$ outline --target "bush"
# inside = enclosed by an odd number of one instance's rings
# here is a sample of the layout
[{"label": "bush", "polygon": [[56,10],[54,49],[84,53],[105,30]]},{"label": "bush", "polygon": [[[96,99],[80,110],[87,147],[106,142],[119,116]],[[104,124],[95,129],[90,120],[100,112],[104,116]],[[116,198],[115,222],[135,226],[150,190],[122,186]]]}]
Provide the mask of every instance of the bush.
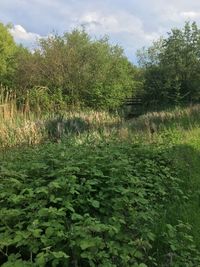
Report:
[{"label": "bush", "polygon": [[[177,238],[176,231],[171,235],[168,227],[165,236],[160,239],[159,258],[154,250],[154,243],[156,239],[154,228],[168,203],[181,200],[182,193],[179,188],[175,170],[173,170],[171,162],[164,154],[155,150],[133,145],[127,142],[119,143],[115,141],[108,143],[104,142],[97,144],[78,144],[69,142],[65,144],[49,144],[38,147],[14,151],[0,156],[0,173],[1,182],[0,193],[0,259],[2,266],[63,266],[78,267],[91,266],[114,267],[129,266],[134,267],[157,266],[164,266],[165,254],[172,253],[177,266],[197,266],[200,264],[195,248],[193,252],[194,260],[188,257],[187,246],[180,263],[174,249],[173,244],[179,249],[177,243],[187,240],[180,233]],[[158,261],[164,259],[162,263]]]}]

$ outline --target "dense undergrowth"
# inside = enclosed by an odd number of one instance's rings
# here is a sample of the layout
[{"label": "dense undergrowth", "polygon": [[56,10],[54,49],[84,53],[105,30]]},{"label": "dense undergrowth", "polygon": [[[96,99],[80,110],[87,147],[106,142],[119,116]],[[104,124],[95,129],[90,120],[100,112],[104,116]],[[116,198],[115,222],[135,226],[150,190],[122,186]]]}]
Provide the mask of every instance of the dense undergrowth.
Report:
[{"label": "dense undergrowth", "polygon": [[[164,267],[200,267],[200,260],[199,217],[200,213],[199,196],[200,189],[199,182],[200,170],[198,166],[200,144],[199,140],[200,134],[198,123],[198,113],[196,108],[172,111],[168,113],[148,114],[136,120],[125,122],[117,118],[99,114],[82,117],[82,120],[50,120],[50,129],[55,129],[57,125],[64,126],[62,135],[59,143],[48,142],[29,147],[24,145],[17,148],[4,149],[0,156],[0,261],[2,266],[55,266],[86,267],[92,266],[113,267],[151,267],[155,266]],[[49,134],[54,142],[58,134],[51,130]]]},{"label": "dense undergrowth", "polygon": [[[199,262],[198,253],[193,246],[192,237],[186,233],[188,226],[181,221],[176,225],[165,224],[166,230],[157,235],[157,225],[161,217],[166,216],[164,208],[175,202],[182,202],[183,194],[179,187],[179,181],[176,170],[171,167],[171,160],[166,156],[169,152],[131,144],[127,142],[120,143],[111,141],[106,143],[77,145],[73,143],[50,144],[39,147],[13,151],[5,154],[1,157],[1,244],[1,261],[8,261],[2,266],[142,266],[170,266],[170,262],[175,266],[198,266]],[[159,242],[159,254],[156,249]]]}]

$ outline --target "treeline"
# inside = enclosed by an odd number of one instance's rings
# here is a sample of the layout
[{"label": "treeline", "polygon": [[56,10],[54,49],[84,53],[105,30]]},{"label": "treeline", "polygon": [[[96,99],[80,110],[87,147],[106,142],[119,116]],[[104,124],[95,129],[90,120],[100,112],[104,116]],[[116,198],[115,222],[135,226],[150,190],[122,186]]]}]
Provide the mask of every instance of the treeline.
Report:
[{"label": "treeline", "polygon": [[138,60],[138,66],[133,65],[124,54],[123,48],[117,45],[111,45],[108,38],[92,39],[84,29],[80,30],[76,29],[70,32],[65,33],[61,36],[55,34],[43,39],[38,40],[37,48],[33,51],[28,50],[22,46],[15,43],[9,31],[9,27],[0,23],[0,84],[4,87],[14,90],[16,94],[18,105],[24,105],[28,108],[42,110],[59,109],[65,107],[82,108],[87,107],[95,109],[114,110],[123,104],[126,98],[135,95],[141,95],[144,105],[154,107],[168,105],[174,106],[185,102],[190,103],[198,102],[200,98],[200,30],[195,22],[191,23],[187,22],[183,29],[172,29],[165,38],[161,38],[153,43],[149,48],[144,48],[137,52]]},{"label": "treeline", "polygon": [[134,77],[136,69],[128,60],[124,53],[122,48],[117,45],[111,45],[107,37],[99,39],[93,39],[83,30],[76,29],[69,33],[66,33],[61,36],[55,35],[45,38],[39,40],[37,48],[32,52],[21,46],[17,46],[9,32],[9,28],[0,24],[0,83],[11,88],[15,88],[19,97],[19,102],[25,99],[29,99],[29,104],[33,106],[39,106],[46,110],[51,106],[52,102],[60,106],[65,104],[71,107],[89,107],[99,109],[114,109],[121,105],[126,97],[131,95],[134,87]]},{"label": "treeline", "polygon": [[173,106],[178,104],[199,102],[200,98],[200,30],[195,22],[191,23],[187,21],[182,29],[173,29],[168,34],[166,38],[161,38],[157,41],[149,48],[138,51],[138,57],[140,66],[142,73],[143,86],[142,87],[142,93],[145,103],[150,106],[160,105]]}]

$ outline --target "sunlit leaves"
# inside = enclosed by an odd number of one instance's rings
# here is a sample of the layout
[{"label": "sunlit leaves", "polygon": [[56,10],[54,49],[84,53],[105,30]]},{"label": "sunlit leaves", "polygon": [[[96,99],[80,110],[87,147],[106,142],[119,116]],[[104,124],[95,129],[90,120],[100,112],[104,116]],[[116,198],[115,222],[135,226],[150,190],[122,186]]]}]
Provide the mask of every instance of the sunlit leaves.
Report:
[{"label": "sunlit leaves", "polygon": [[[106,266],[115,267],[128,266],[132,267],[159,266],[160,256],[165,260],[163,253],[175,253],[174,262],[180,261],[179,253],[182,248],[177,241],[178,228],[168,224],[162,238],[162,247],[159,257],[155,257],[154,244],[157,240],[157,236],[154,231],[160,216],[164,211],[164,207],[172,201],[181,199],[182,193],[178,185],[179,181],[170,159],[161,151],[133,145],[128,142],[119,143],[115,141],[108,143],[101,143],[96,146],[89,144],[74,145],[73,143],[49,144],[36,148],[26,148],[23,154],[17,150],[0,157],[1,168],[0,173],[1,180],[0,193],[0,246],[2,258],[5,262],[4,266],[15,266],[13,262],[26,266],[65,266],[73,267],[80,266],[87,267]],[[190,260],[195,256],[195,264],[199,261],[191,239],[190,246],[182,256]],[[189,244],[190,235],[179,235],[182,241]],[[183,224],[182,232],[186,231]]]}]

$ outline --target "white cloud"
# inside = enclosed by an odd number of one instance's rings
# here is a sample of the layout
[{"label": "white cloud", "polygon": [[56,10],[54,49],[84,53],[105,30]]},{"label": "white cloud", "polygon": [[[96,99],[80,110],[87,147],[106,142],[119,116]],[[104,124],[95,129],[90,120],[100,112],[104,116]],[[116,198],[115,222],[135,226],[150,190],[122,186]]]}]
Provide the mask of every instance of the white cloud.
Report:
[{"label": "white cloud", "polygon": [[[119,11],[121,12],[116,12],[111,15],[107,14],[107,16],[104,14],[95,14],[95,16],[91,14],[87,14],[87,15],[81,18],[81,22],[88,21],[88,29],[91,34],[95,35],[96,33],[100,33],[101,35],[106,34],[110,35],[112,43],[117,43],[124,47],[126,55],[132,60],[136,62],[135,54],[137,50],[145,45],[146,46],[150,45],[153,41],[159,39],[160,33],[156,31],[145,31],[144,24],[142,20],[136,16],[127,12]],[[89,22],[91,20],[91,25]]]},{"label": "white cloud", "polygon": [[111,14],[104,14],[101,12],[90,12],[84,14],[78,19],[77,19],[76,23],[80,25],[81,24],[85,25],[88,29],[92,31],[97,29],[102,31],[106,33],[108,32],[111,33],[116,33],[123,32],[132,33],[134,32],[136,27],[142,28],[142,21],[135,17],[122,12],[115,13]]},{"label": "white cloud", "polygon": [[149,44],[160,36],[164,34],[174,27],[182,27],[186,20],[196,20],[200,25],[200,1],[196,0],[142,0],[110,0],[106,1],[96,0],[42,0],[0,0],[0,17],[4,23],[11,22],[15,24],[11,31],[16,41],[24,44],[27,46],[34,44],[36,39],[40,38],[40,36],[48,36],[53,29],[60,34],[73,28],[84,24],[86,28],[92,36],[101,36],[105,34],[110,35],[110,40],[114,43],[118,43],[124,47],[127,53],[133,55],[137,49]]},{"label": "white cloud", "polygon": [[[69,29],[83,25],[85,26],[87,31],[93,36],[102,36],[106,34],[110,36],[113,43],[117,43],[123,46],[128,55],[130,54],[133,58],[134,53],[137,49],[141,47],[145,44],[146,45],[150,44],[151,42],[159,37],[159,34],[156,32],[149,32],[145,31],[144,26],[142,20],[135,16],[122,11],[113,12],[113,14],[108,13],[106,14],[100,11],[93,11],[89,12],[83,12],[81,16],[73,18],[69,23]],[[17,24],[12,27],[10,31],[14,38],[17,43],[21,43],[30,48],[34,48],[38,39],[45,37],[40,35],[36,33],[27,31],[22,25]]]},{"label": "white cloud", "polygon": [[74,26],[80,25],[84,25],[89,32],[93,35],[97,34],[102,35],[107,34],[111,36],[111,38],[115,36],[118,41],[118,43],[123,44],[125,48],[130,47],[135,48],[141,45],[148,44],[159,37],[159,34],[156,32],[149,32],[145,31],[144,26],[142,20],[135,16],[122,11],[119,11],[112,14],[107,14],[100,12],[88,12],[84,14],[79,18],[75,20]]},{"label": "white cloud", "polygon": [[42,38],[41,37],[40,35],[36,33],[28,32],[23,26],[19,25],[14,25],[10,30],[10,32],[14,38],[16,42],[25,44],[26,45],[31,46],[29,45],[34,45],[38,39]]},{"label": "white cloud", "polygon": [[181,17],[183,17],[187,19],[194,19],[194,20],[198,18],[200,18],[200,12],[188,11],[186,12],[182,12],[180,13]]}]

